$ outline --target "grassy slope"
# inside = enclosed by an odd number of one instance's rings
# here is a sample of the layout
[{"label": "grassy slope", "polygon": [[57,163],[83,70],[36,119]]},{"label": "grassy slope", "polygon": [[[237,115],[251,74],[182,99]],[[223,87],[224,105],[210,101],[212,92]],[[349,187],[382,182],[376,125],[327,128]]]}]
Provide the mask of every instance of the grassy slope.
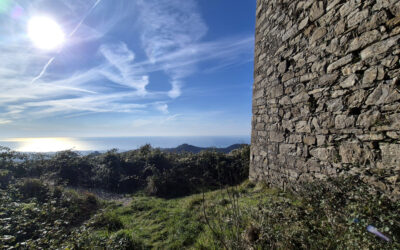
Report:
[{"label": "grassy slope", "polygon": [[[257,249],[271,248],[276,249],[337,249],[366,247],[372,249],[399,249],[398,221],[399,217],[392,207],[387,209],[377,204],[378,209],[382,209],[382,216],[371,215],[371,208],[368,203],[351,202],[342,207],[335,208],[328,200],[321,197],[321,205],[314,205],[310,202],[281,191],[252,185],[246,182],[235,189],[210,192],[205,194],[207,220],[204,215],[203,206],[203,198],[201,194],[175,199],[168,200],[146,196],[139,194],[133,196],[131,205],[125,206],[113,204],[106,209],[108,214],[118,218],[123,224],[121,231],[140,239],[146,248],[161,249],[217,249],[225,246],[231,249],[243,249],[251,246]],[[396,241],[389,244],[376,238],[365,230],[366,225],[371,222]],[[92,235],[112,237],[116,232],[104,229],[98,229]],[[353,223],[355,212],[361,219],[360,223]],[[232,198],[235,193],[237,198]]]}]

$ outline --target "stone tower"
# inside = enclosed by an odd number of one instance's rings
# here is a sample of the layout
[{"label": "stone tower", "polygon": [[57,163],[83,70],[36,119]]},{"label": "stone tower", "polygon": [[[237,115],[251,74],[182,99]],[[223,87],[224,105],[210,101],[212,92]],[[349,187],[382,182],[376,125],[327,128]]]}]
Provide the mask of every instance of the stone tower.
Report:
[{"label": "stone tower", "polygon": [[334,176],[354,174],[360,175],[363,180],[396,197],[400,197],[400,36],[400,0],[258,0],[257,9],[254,86],[253,87],[253,110],[250,179],[255,181],[262,180],[274,186],[283,187],[294,187],[302,182]]}]

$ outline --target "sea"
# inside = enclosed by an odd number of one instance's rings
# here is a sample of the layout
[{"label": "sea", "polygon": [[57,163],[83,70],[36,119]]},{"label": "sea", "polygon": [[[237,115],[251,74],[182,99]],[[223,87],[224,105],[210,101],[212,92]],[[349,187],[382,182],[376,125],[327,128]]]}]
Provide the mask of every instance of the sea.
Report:
[{"label": "sea", "polygon": [[220,148],[227,147],[233,144],[250,144],[250,136],[182,136],[178,137],[166,136],[151,136],[147,137],[143,136],[144,137],[92,137],[88,138],[80,137],[68,137],[46,138],[22,138],[0,139],[0,146],[6,147],[21,152],[53,152],[65,150],[70,150],[86,152],[92,152],[96,151],[103,152],[113,149],[117,149],[121,152],[136,149],[146,144],[150,144],[153,148],[173,148],[185,143],[188,144],[199,147],[216,147]]}]

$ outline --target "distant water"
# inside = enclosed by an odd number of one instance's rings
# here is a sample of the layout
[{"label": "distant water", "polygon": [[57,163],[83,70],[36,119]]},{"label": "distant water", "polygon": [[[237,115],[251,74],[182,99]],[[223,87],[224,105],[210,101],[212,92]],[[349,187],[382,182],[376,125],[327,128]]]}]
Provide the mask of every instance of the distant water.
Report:
[{"label": "distant water", "polygon": [[136,149],[146,144],[150,144],[154,147],[167,148],[173,148],[185,143],[200,147],[226,147],[238,143],[242,144],[243,143],[250,144],[250,136],[193,136],[191,137],[108,137],[86,138],[30,138],[8,139],[0,140],[0,145],[19,151],[30,152],[51,152],[70,149],[80,151],[106,151],[115,148],[121,151]]}]

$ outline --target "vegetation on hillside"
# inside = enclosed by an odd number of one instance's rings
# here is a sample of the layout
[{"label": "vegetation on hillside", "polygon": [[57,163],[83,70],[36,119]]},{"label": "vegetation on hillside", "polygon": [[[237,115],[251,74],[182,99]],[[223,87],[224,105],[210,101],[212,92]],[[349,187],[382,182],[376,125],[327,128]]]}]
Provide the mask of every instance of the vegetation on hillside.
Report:
[{"label": "vegetation on hillside", "polygon": [[0,178],[5,178],[4,183],[13,176],[17,178],[42,178],[59,184],[91,188],[98,188],[119,193],[131,193],[141,190],[146,190],[147,194],[170,198],[197,193],[205,189],[210,190],[226,186],[237,185],[248,178],[249,152],[249,146],[245,145],[240,149],[234,150],[229,154],[213,151],[203,151],[197,154],[191,153],[172,153],[164,152],[159,149],[154,149],[148,144],[136,150],[120,153],[115,150],[111,150],[103,154],[91,154],[84,157],[73,151],[66,151],[58,152],[53,156],[38,154],[25,154],[14,152],[6,148],[0,149],[0,171],[4,172]]},{"label": "vegetation on hillside", "polygon": [[[269,188],[260,184],[255,185],[247,181],[249,151],[248,147],[225,154],[215,152],[187,153],[179,154],[162,152],[147,145],[137,150],[123,153],[113,150],[106,153],[83,156],[71,151],[60,152],[53,156],[19,154],[3,147],[0,153],[0,249],[225,249],[400,249],[400,201],[393,201],[355,178],[329,180],[307,184],[295,193]],[[125,194],[130,200],[123,203],[113,200],[102,200],[87,192],[76,192],[71,190],[84,190],[91,188],[101,188]],[[392,242],[386,242],[366,231],[367,225],[372,225],[390,238]]]}]

